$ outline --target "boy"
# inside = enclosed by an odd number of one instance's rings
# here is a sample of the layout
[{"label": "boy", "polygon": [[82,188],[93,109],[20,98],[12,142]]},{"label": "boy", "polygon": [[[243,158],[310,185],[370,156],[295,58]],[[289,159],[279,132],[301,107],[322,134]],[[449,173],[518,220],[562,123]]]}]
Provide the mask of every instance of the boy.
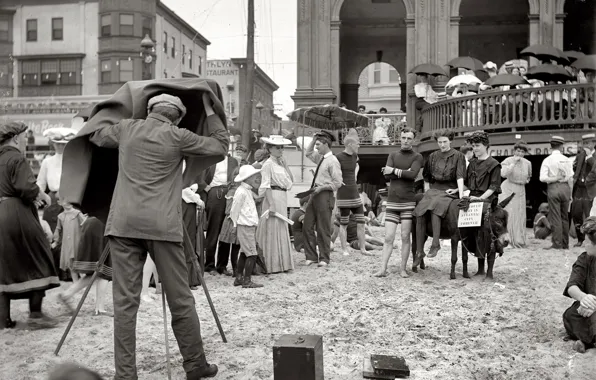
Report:
[{"label": "boy", "polygon": [[304,248],[303,226],[303,222],[305,214],[305,207],[309,197],[304,197],[300,199],[300,208],[291,215],[291,219],[294,223],[291,228],[294,239],[294,247],[297,252],[302,252]]},{"label": "boy", "polygon": [[[360,243],[357,230],[359,226],[353,213],[349,218],[349,222],[347,226],[347,231],[346,235],[347,243],[352,249],[359,250],[360,248]],[[366,250],[371,250],[382,249],[383,245],[383,240],[379,238],[374,237],[366,225],[364,225],[365,231],[365,240]],[[339,234],[341,226],[341,217],[340,213],[335,213],[334,231],[332,237],[332,242],[335,242]],[[375,255],[367,252],[367,255]]]},{"label": "boy", "polygon": [[539,207],[538,212],[535,217],[534,222],[533,228],[535,236],[535,238],[539,239],[544,240],[552,233],[551,226],[548,220],[548,214],[549,210],[548,207],[548,203],[542,203]]},{"label": "boy", "polygon": [[257,211],[252,189],[258,189],[261,181],[260,169],[257,169],[250,165],[245,165],[240,168],[238,175],[234,178],[234,182],[239,183],[234,196],[230,212],[230,216],[237,233],[237,238],[240,244],[240,256],[238,260],[236,277],[234,282],[234,286],[241,286],[244,288],[260,288],[264,285],[252,282],[251,277],[258,255],[256,244],[256,229],[259,222],[259,216]]}]

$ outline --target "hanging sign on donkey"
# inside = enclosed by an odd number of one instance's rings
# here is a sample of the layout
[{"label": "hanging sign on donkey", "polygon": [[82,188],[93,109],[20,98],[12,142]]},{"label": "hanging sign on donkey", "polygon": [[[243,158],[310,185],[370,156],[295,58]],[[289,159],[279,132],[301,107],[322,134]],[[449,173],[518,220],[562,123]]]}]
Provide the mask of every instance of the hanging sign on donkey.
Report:
[{"label": "hanging sign on donkey", "polygon": [[472,204],[471,202],[467,211],[461,210],[459,211],[458,224],[458,228],[473,227],[480,227],[482,220],[483,202],[473,202]]}]

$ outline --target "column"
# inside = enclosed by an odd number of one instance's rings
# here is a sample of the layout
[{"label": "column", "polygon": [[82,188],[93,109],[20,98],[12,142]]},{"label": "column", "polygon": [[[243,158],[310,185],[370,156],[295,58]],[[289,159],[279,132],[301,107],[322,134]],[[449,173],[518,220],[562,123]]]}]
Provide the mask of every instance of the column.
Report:
[{"label": "column", "polygon": [[346,104],[346,107],[351,110],[357,111],[358,107],[358,95],[359,83],[342,83],[341,86],[341,102]]},{"label": "column", "polygon": [[450,21],[450,5],[451,1],[441,0],[430,3],[428,7],[433,6],[429,10],[432,29],[431,39],[431,47],[430,52],[431,54],[430,61],[442,66],[448,62],[450,58],[454,58],[458,56],[450,57],[450,37],[451,32]]},{"label": "column", "polygon": [[560,49],[561,50],[563,50],[564,38],[564,21],[566,16],[565,12],[561,14],[556,14],[555,16],[554,37],[553,46]]},{"label": "column", "polygon": [[406,18],[405,22],[407,29],[406,40],[407,38],[406,51],[406,65],[405,82],[406,90],[402,92],[403,99],[401,103],[406,105],[407,121],[407,125],[413,128],[415,125],[415,115],[413,107],[413,102],[409,101],[414,92],[414,88],[416,77],[415,75],[408,73],[418,64],[416,40],[416,18]]},{"label": "column", "polygon": [[330,17],[331,9],[330,0],[318,0],[314,2],[317,6],[313,7],[311,16],[315,23],[315,28],[313,38],[316,47],[313,62],[315,69],[315,84],[314,89],[317,103],[324,104],[334,103],[337,97],[332,88],[331,65],[333,53],[331,43],[331,24]]},{"label": "column", "polygon": [[554,1],[542,1],[540,5],[540,23],[541,43],[547,45],[554,45],[555,10],[555,6]]},{"label": "column", "polygon": [[461,17],[450,17],[450,33],[449,56],[449,60],[453,59],[459,56],[459,28]]},{"label": "column", "polygon": [[[331,56],[331,86],[335,94],[341,94],[340,83],[340,33],[341,21],[331,21],[331,50],[330,48]],[[336,103],[340,101],[336,98]]]},{"label": "column", "polygon": [[312,89],[312,85],[310,73],[311,67],[311,37],[312,29],[310,16],[311,12],[312,0],[298,0],[298,29],[297,44],[298,48],[297,55],[298,64],[297,87],[297,91],[303,89]]}]

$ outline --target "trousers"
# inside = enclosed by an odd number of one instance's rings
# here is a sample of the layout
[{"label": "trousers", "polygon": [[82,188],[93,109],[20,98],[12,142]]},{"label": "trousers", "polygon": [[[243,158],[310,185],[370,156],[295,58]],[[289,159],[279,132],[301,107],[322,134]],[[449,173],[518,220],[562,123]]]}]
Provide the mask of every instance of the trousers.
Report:
[{"label": "trousers", "polygon": [[171,325],[183,359],[183,367],[187,373],[206,365],[206,362],[200,330],[200,323],[196,312],[194,298],[189,287],[187,266],[182,243],[178,242],[156,241],[109,236],[108,240],[113,268],[114,339],[115,380],[137,380],[136,357],[136,323],[142,285],[143,268],[148,252],[155,263],[158,274],[161,280],[171,314]]},{"label": "trousers", "polygon": [[[317,262],[321,261],[329,263],[332,226],[332,214],[335,202],[333,191],[323,191],[315,195],[311,196],[311,200],[305,212],[305,216],[303,222],[304,245],[306,260]],[[317,245],[319,249],[319,255],[317,255]]]},{"label": "trousers", "polygon": [[207,223],[206,238],[206,248],[205,271],[208,272],[214,270],[216,267],[215,257],[219,235],[221,231],[223,222],[225,218],[226,200],[225,196],[227,193],[227,186],[219,186],[210,189],[207,195],[206,208]]},{"label": "trousers", "polygon": [[574,192],[573,200],[571,206],[571,216],[574,223],[578,241],[582,243],[585,239],[584,234],[580,230],[580,228],[586,218],[590,216],[590,212],[592,205],[592,201],[589,196],[587,188],[584,186],[577,186]]},{"label": "trousers", "polygon": [[548,185],[548,191],[547,193],[549,209],[548,219],[552,228],[552,245],[560,248],[565,248],[569,246],[569,207],[571,196],[571,189],[567,183],[552,183]]}]

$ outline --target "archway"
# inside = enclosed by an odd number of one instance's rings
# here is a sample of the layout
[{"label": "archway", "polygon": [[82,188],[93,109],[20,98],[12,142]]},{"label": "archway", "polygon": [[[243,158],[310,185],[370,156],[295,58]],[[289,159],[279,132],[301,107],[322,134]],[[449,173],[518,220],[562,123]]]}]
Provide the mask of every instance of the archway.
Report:
[{"label": "archway", "polygon": [[483,62],[492,61],[498,64],[518,57],[519,52],[529,44],[529,21],[528,16],[530,9],[528,1],[516,0],[461,0],[459,14],[461,18],[459,28],[459,56],[471,56],[479,59]]},{"label": "archway", "polygon": [[364,2],[360,0],[344,0],[339,13],[341,23],[340,36],[340,53],[339,72],[341,92],[340,97],[340,103],[345,103],[349,109],[357,110],[358,104],[359,78],[363,69],[372,62],[386,62],[393,66],[402,76],[405,71],[406,59],[406,28],[405,19],[408,13],[403,0],[392,0],[388,2]]},{"label": "archway", "polygon": [[393,114],[402,112],[401,97],[402,99],[401,88],[402,80],[400,74],[396,68],[390,64],[383,62],[375,62],[366,66],[360,73],[358,81],[359,86],[358,91],[358,107],[364,106],[367,113],[372,111],[378,114],[383,107],[389,114]]},{"label": "archway", "polygon": [[572,50],[584,52],[586,54],[596,54],[596,47],[594,43],[596,36],[596,1],[592,0],[565,0],[564,11],[566,14],[564,25],[563,44],[564,50]]}]

